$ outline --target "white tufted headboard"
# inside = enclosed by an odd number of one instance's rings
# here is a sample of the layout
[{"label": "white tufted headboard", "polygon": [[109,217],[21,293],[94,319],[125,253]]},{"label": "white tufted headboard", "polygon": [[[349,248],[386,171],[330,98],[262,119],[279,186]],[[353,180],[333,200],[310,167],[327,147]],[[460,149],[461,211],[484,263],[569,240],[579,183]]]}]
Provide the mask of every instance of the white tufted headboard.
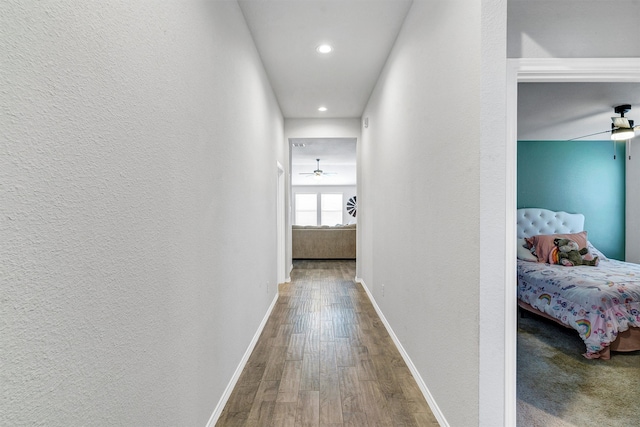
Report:
[{"label": "white tufted headboard", "polygon": [[580,214],[572,214],[560,211],[556,212],[540,208],[525,208],[517,210],[517,238],[530,237],[541,234],[577,233],[584,230],[584,215]]}]

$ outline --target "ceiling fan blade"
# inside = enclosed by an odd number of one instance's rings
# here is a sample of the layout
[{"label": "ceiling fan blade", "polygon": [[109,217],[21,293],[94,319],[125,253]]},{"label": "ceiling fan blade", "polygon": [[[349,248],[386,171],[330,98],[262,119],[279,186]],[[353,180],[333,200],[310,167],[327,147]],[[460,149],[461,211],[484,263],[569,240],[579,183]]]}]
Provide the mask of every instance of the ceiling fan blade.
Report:
[{"label": "ceiling fan blade", "polygon": [[590,134],[577,137],[566,140],[568,141],[572,141],[576,140],[593,136],[606,133],[611,133],[611,130],[605,130],[607,131],[598,132]]},{"label": "ceiling fan blade", "polygon": [[316,176],[314,177],[320,178],[326,175],[337,175],[337,173],[327,172],[323,172],[325,171],[321,170],[319,165],[320,159],[316,159],[317,165],[317,169],[312,172],[308,173],[298,173],[301,175]]},{"label": "ceiling fan blade", "polygon": [[628,119],[624,117],[611,117],[614,126],[616,127],[623,128],[629,128],[632,126],[631,125]]}]

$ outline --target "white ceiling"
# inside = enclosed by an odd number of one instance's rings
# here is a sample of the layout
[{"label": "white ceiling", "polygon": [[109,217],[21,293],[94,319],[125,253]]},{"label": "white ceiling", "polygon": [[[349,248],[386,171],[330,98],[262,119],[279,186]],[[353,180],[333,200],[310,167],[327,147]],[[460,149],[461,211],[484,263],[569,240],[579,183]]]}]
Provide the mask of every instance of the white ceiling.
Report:
[{"label": "white ceiling", "polygon": [[[239,0],[240,6],[285,118],[360,118],[370,95],[411,6],[413,0]],[[609,130],[614,106],[629,103],[634,108],[626,115],[640,125],[640,83],[524,83],[519,85],[518,108],[518,140],[565,140]],[[321,170],[338,172],[344,180],[326,178],[322,185],[355,185],[355,149],[341,150],[344,140],[309,141],[305,151],[292,148],[292,182],[297,185],[300,171],[313,171],[316,167],[316,158],[321,158]],[[334,48],[333,53],[323,56],[315,50],[320,43],[330,43]],[[609,135],[605,133],[583,139],[608,139]],[[326,106],[328,110],[322,113],[316,109],[320,106]]]},{"label": "white ceiling", "polygon": [[[360,118],[413,0],[239,0],[240,6],[285,118]],[[301,140],[305,148],[292,147],[292,185],[356,185],[356,139],[336,139]],[[337,173],[317,180],[299,174],[316,170],[318,157],[322,171]],[[315,48],[324,42],[332,45],[334,49],[329,55],[318,54]],[[320,106],[326,106],[327,112],[318,112]]]},{"label": "white ceiling", "polygon": [[618,115],[613,112],[616,105],[630,104],[633,108],[624,116],[635,120],[636,125],[640,124],[640,83],[520,83],[518,89],[518,140],[568,140],[586,135],[597,134],[580,140],[610,140],[611,118]]},{"label": "white ceiling", "polygon": [[[285,118],[360,118],[411,4],[410,0],[240,0],[238,1],[256,45]],[[335,50],[327,55],[320,55],[315,48],[322,43],[330,43]],[[319,106],[325,106],[328,110],[322,113],[317,110]]]},{"label": "white ceiling", "polygon": [[[291,179],[292,185],[356,185],[356,138],[301,138],[291,140],[291,156],[292,160]],[[317,169],[317,159],[320,159],[320,169],[324,172],[336,174],[334,175],[325,175],[319,180],[309,175],[300,175],[312,172]]]}]

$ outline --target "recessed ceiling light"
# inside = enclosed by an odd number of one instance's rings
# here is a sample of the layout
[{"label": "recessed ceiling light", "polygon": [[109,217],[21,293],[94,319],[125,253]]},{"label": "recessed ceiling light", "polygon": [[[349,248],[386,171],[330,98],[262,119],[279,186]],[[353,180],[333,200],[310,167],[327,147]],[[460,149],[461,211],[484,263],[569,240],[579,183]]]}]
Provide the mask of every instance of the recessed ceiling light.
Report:
[{"label": "recessed ceiling light", "polygon": [[318,111],[323,112],[327,111],[327,108],[323,106],[321,107],[320,108],[319,106]]},{"label": "recessed ceiling light", "polygon": [[326,54],[332,52],[333,48],[331,45],[325,44],[321,44],[323,45],[320,45],[316,48],[317,52],[324,54]]}]

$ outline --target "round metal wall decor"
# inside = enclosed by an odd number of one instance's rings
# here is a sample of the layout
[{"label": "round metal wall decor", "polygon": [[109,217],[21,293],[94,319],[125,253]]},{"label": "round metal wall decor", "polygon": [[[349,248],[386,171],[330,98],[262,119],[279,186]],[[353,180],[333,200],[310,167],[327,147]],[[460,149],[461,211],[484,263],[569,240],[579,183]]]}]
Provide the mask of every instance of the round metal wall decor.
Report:
[{"label": "round metal wall decor", "polygon": [[347,212],[353,217],[356,217],[357,207],[357,203],[356,196],[354,196],[347,200],[346,208]]}]

